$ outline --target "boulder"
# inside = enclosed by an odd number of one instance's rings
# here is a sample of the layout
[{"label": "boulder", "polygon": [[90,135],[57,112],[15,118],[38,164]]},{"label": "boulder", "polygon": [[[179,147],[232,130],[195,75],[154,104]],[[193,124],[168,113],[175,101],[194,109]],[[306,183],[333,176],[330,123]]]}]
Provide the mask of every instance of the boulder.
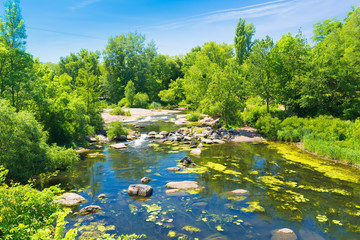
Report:
[{"label": "boulder", "polygon": [[164,139],[166,137],[163,135],[158,134],[160,135],[155,135],[155,139]]},{"label": "boulder", "polygon": [[201,155],[202,154],[202,150],[200,148],[197,148],[193,149],[190,153],[190,154],[195,155]]},{"label": "boulder", "polygon": [[103,199],[107,197],[106,194],[100,194],[98,197],[98,199]]},{"label": "boulder", "polygon": [[170,168],[166,168],[166,170],[170,171],[177,172],[181,170],[179,167],[168,167]]},{"label": "boulder", "polygon": [[109,146],[116,149],[124,149],[128,147],[123,143],[116,143],[118,144],[113,144]]},{"label": "boulder", "polygon": [[207,144],[213,144],[213,141],[212,140],[203,138],[202,140],[201,138],[201,142]]},{"label": "boulder", "polygon": [[141,180],[142,183],[145,184],[146,184],[152,181],[152,179],[148,177],[143,177]]},{"label": "boulder", "polygon": [[149,197],[151,196],[153,192],[153,188],[151,186],[140,184],[133,184],[135,185],[130,185],[128,189],[128,195],[131,196]]},{"label": "boulder", "polygon": [[127,136],[123,135],[119,136],[116,136],[114,139],[115,141],[124,142],[128,140]]},{"label": "boulder", "polygon": [[234,190],[230,192],[231,194],[242,195],[248,194],[248,191],[243,189],[236,189],[238,190]]},{"label": "boulder", "polygon": [[271,240],[297,240],[297,237],[293,230],[292,230],[288,228],[282,228],[284,229],[279,229],[272,231],[272,236]]},{"label": "boulder", "polygon": [[185,141],[191,141],[193,139],[191,137],[187,136],[186,136],[182,139]]},{"label": "boulder", "polygon": [[170,182],[166,184],[166,187],[169,189],[176,189],[183,190],[198,189],[199,187],[198,183],[193,181],[183,181],[181,182]]},{"label": "boulder", "polygon": [[99,206],[93,205],[91,205],[83,208],[79,211],[80,215],[87,215],[95,213],[101,210],[101,207]]},{"label": "boulder", "polygon": [[73,193],[65,193],[63,194],[62,194],[60,199],[53,201],[56,203],[62,203],[60,204],[64,207],[71,207],[79,205],[87,200],[83,197],[77,194]]},{"label": "boulder", "polygon": [[154,136],[158,134],[154,131],[150,132],[149,131],[148,136]]},{"label": "boulder", "polygon": [[186,164],[190,164],[193,163],[190,157],[187,156],[185,157],[184,158],[180,160],[180,163]]},{"label": "boulder", "polygon": [[215,139],[214,139],[211,141],[215,144],[223,144],[226,142],[221,140]]},{"label": "boulder", "polygon": [[168,189],[167,191],[166,189],[166,194],[172,194],[176,193],[180,191],[179,189]]},{"label": "boulder", "polygon": [[167,136],[169,133],[167,131],[163,131],[158,134],[160,135]]}]

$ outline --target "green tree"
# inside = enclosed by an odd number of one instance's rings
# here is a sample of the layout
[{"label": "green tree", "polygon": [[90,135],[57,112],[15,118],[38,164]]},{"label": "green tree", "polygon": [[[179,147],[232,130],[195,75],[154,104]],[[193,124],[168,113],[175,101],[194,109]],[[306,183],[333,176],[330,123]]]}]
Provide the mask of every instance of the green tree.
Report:
[{"label": "green tree", "polygon": [[240,18],[238,23],[237,25],[234,42],[235,42],[236,56],[237,61],[241,66],[243,63],[249,55],[251,51],[252,47],[254,43],[252,39],[254,35],[256,30],[253,24],[252,23],[248,24],[246,24],[245,20]]},{"label": "green tree", "polygon": [[136,94],[136,90],[133,82],[130,80],[127,85],[125,89],[125,96],[126,100],[129,105],[129,106],[133,106],[135,94]]},{"label": "green tree", "polygon": [[273,76],[272,65],[270,53],[274,45],[273,41],[268,35],[266,38],[261,40],[257,41],[253,47],[253,51],[245,62],[244,70],[246,77],[246,85],[252,96],[259,96],[266,102],[267,108],[267,113],[271,112],[269,108],[271,101],[275,100],[276,96],[276,80]]},{"label": "green tree", "polygon": [[27,37],[25,29],[24,19],[22,18],[20,6],[20,0],[6,0],[4,5],[5,9],[4,17],[1,22],[0,18],[0,33],[5,39],[12,48],[16,48],[24,51],[26,43],[25,40]]},{"label": "green tree", "polygon": [[343,23],[340,21],[334,18],[332,19],[326,19],[323,21],[322,22],[320,21],[314,24],[313,34],[312,40],[318,43],[319,42],[323,41],[325,37],[335,30],[341,28]]}]

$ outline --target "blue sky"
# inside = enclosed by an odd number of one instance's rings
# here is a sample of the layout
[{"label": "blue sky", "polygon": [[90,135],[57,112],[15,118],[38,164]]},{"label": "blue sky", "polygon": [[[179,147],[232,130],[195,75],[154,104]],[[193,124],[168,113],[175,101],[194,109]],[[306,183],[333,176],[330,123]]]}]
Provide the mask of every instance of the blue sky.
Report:
[{"label": "blue sky", "polygon": [[[253,22],[256,28],[256,38],[261,38],[268,34],[276,40],[288,32],[296,34],[300,27],[307,38],[312,37],[312,26],[315,22],[328,18],[337,17],[342,20],[350,10],[352,5],[359,6],[359,2],[355,0],[277,0],[270,1],[258,0],[175,0],[168,1],[157,0],[21,0],[21,7],[27,30],[27,50],[32,54],[39,57],[42,62],[58,62],[61,56],[66,56],[73,52],[78,52],[82,47],[93,51],[104,49],[108,38],[117,34],[135,32],[145,34],[147,41],[154,40],[160,53],[169,55],[186,54],[191,48],[209,41],[233,43],[235,28],[240,17],[246,19],[247,22]],[[0,6],[0,15],[3,15],[3,6]]]}]

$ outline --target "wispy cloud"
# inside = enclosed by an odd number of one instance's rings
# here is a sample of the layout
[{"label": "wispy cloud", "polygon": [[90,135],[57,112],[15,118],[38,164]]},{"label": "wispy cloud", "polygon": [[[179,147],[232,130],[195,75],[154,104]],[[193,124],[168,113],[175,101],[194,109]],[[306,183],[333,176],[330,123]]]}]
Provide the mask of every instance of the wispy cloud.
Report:
[{"label": "wispy cloud", "polygon": [[97,2],[103,1],[101,0],[83,0],[81,1],[75,5],[71,7],[70,6],[70,10],[75,10],[84,8],[88,6]]},{"label": "wispy cloud", "polygon": [[173,20],[169,22],[152,26],[145,26],[138,28],[141,29],[170,30],[176,29],[189,26],[196,24],[206,24],[218,22],[223,21],[233,20],[237,20],[241,17],[242,18],[254,18],[287,13],[295,8],[294,4],[295,0],[277,0],[260,4],[252,5],[240,8],[235,8],[209,12],[181,19]]}]

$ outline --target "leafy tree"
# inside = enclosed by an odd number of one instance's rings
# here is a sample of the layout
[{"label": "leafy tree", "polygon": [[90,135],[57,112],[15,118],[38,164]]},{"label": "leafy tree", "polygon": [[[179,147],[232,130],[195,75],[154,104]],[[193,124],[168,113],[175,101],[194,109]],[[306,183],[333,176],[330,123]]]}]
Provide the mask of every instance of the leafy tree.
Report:
[{"label": "leafy tree", "polygon": [[341,28],[343,23],[340,21],[334,18],[332,19],[326,19],[323,21],[322,22],[320,21],[314,24],[313,35],[312,40],[318,43],[319,42],[323,41],[325,37],[335,30]]},{"label": "leafy tree", "polygon": [[145,93],[137,93],[134,97],[133,105],[136,107],[140,107],[144,108],[147,107],[149,100],[149,98],[147,94]]},{"label": "leafy tree", "polygon": [[56,146],[51,146],[47,145],[47,133],[43,131],[42,127],[35,119],[33,115],[27,112],[22,112],[16,113],[14,108],[9,106],[6,101],[0,99],[0,149],[2,154],[0,156],[0,164],[9,170],[9,178],[19,181],[25,181],[34,175],[49,171],[53,171],[60,168],[62,169],[79,160],[76,154],[73,150],[67,150],[61,149]]},{"label": "leafy tree", "polygon": [[254,96],[259,96],[266,102],[268,114],[270,111],[269,107],[271,102],[276,98],[276,81],[273,77],[272,68],[272,64],[271,60],[270,53],[274,45],[273,40],[269,36],[265,37],[267,38],[257,41],[253,47],[253,52],[245,62],[244,70],[246,77],[246,84],[248,89],[252,94]]},{"label": "leafy tree", "polygon": [[136,90],[133,82],[131,81],[129,81],[125,89],[125,96],[127,103],[129,106],[133,106],[134,99],[136,92]]},{"label": "leafy tree", "polygon": [[254,43],[251,38],[254,36],[256,30],[253,24],[252,23],[248,24],[246,24],[245,20],[240,18],[238,23],[237,25],[235,37],[234,42],[235,42],[236,56],[237,61],[241,66],[249,55],[251,51],[252,47]]},{"label": "leafy tree", "polygon": [[5,10],[4,16],[2,20],[0,18],[0,33],[5,39],[12,48],[16,48],[20,50],[24,51],[26,43],[25,40],[27,37],[25,29],[24,19],[22,18],[20,6],[20,0],[6,0],[4,4]]}]

